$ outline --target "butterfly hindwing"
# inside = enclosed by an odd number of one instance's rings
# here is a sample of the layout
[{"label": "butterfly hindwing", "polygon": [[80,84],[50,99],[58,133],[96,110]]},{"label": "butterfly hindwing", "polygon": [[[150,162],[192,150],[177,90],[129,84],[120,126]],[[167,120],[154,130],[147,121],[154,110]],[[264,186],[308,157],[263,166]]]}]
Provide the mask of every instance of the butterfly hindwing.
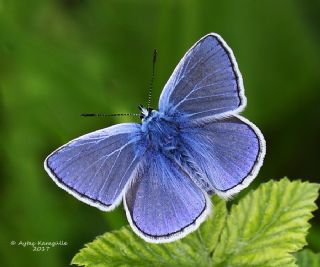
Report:
[{"label": "butterfly hindwing", "polygon": [[174,162],[158,151],[147,152],[138,170],[136,177],[129,186],[124,201],[128,219],[132,227],[138,235],[142,236],[145,240],[153,242],[168,242],[182,237],[196,228],[203,221],[210,210],[210,200],[208,204],[205,194]]},{"label": "butterfly hindwing", "polygon": [[246,104],[246,99],[244,95],[242,77],[236,62],[232,51],[219,35],[211,33],[199,40],[185,55],[177,66],[164,88],[160,97],[159,106],[160,111],[172,116],[184,116],[189,119],[201,119],[212,116],[223,116],[227,114],[236,113],[242,110]]},{"label": "butterfly hindwing", "polygon": [[120,203],[123,194],[125,190],[126,185],[134,174],[142,152],[137,149],[137,143],[140,137],[140,125],[132,123],[123,123],[93,132],[73,140],[60,148],[47,157],[44,164],[47,172],[58,185],[82,201],[89,204],[97,207],[103,210],[110,210]]},{"label": "butterfly hindwing", "polygon": [[265,153],[265,142],[260,130],[247,120],[238,115],[232,117],[199,124],[194,124],[186,125],[181,131],[181,137],[184,143],[184,147],[195,163],[201,171],[207,182],[211,185],[213,190],[221,196],[228,197],[233,195],[246,187],[256,176],[262,164]]}]

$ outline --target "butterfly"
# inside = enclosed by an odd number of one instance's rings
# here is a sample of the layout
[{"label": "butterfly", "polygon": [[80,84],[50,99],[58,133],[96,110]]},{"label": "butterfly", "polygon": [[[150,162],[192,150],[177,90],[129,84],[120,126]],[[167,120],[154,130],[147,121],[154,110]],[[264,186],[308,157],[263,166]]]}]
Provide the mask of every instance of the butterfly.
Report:
[{"label": "butterfly", "polygon": [[159,110],[140,106],[142,123],[122,123],[87,134],[75,139],[51,153],[45,160],[44,165],[46,171],[57,185],[78,199],[103,211],[110,211],[123,202],[127,218],[134,232],[146,241],[156,243],[170,242],[183,237],[198,228],[210,213],[212,205],[209,196],[215,194],[223,198],[229,198],[248,186],[253,181],[262,165],[265,154],[265,140],[259,129],[252,123],[238,114],[246,107],[246,98],[244,94],[243,80],[233,53],[222,37],[215,33],[210,33],[197,41],[184,56],[165,85],[159,99]]}]

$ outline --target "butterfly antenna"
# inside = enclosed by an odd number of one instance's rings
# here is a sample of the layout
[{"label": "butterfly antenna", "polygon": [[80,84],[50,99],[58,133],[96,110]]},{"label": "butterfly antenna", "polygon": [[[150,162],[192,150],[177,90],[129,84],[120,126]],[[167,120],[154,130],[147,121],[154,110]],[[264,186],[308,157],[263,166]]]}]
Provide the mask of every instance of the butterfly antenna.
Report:
[{"label": "butterfly antenna", "polygon": [[140,116],[140,114],[130,113],[122,113],[112,114],[108,114],[92,113],[83,113],[85,114],[81,114],[80,116],[87,117],[108,117],[125,116]]},{"label": "butterfly antenna", "polygon": [[152,90],[154,80],[155,72],[155,67],[157,56],[157,51],[158,50],[154,49],[153,56],[153,62],[152,71],[152,75],[149,87],[148,99],[148,103],[147,108],[149,109],[151,104],[151,100]]}]

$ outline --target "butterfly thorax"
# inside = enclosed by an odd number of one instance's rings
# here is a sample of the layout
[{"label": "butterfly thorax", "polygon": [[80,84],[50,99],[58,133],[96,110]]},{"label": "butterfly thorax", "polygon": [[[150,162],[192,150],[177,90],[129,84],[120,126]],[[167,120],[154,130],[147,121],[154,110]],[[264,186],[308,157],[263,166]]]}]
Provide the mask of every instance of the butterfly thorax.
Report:
[{"label": "butterfly thorax", "polygon": [[184,148],[183,141],[181,137],[179,124],[171,118],[160,112],[153,110],[151,111],[153,112],[142,121],[143,142],[147,145],[147,149],[151,149],[157,153],[159,152],[164,154],[168,158],[174,162],[188,174],[192,180],[193,180],[203,189],[208,192],[211,192],[211,187],[204,179],[205,176],[193,161],[191,156]]},{"label": "butterfly thorax", "polygon": [[166,116],[162,113],[152,109],[152,113],[147,117],[143,119],[141,128],[143,133],[143,137],[148,148],[151,148],[156,150],[165,153],[171,150],[177,149],[180,137],[179,125],[175,122],[173,122],[170,118]]}]

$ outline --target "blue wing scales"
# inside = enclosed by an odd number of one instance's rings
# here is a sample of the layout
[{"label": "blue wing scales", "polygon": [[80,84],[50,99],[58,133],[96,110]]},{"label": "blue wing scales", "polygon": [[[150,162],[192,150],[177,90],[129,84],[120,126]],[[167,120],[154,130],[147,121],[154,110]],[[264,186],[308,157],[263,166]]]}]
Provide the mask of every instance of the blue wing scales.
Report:
[{"label": "blue wing scales", "polygon": [[242,77],[232,51],[219,35],[212,33],[199,40],[185,55],[177,66],[164,88],[159,100],[159,110],[170,116],[181,116],[190,119],[201,119],[213,116],[224,116],[239,112],[246,106],[246,99],[244,95]]},{"label": "blue wing scales", "polygon": [[61,187],[82,201],[89,204],[97,207],[103,210],[110,210],[120,203],[126,185],[133,175],[142,154],[142,150],[139,150],[138,145],[140,138],[140,125],[132,123],[124,123],[93,132],[73,140],[60,148],[47,157],[45,161],[45,169],[55,182]]},{"label": "blue wing scales", "polygon": [[237,193],[242,189],[248,186],[251,181],[255,178],[259,170],[262,165],[265,154],[265,141],[259,129],[249,121],[240,116],[234,116],[234,117],[222,119],[201,124],[195,124],[191,122],[181,130],[181,137],[184,148],[202,173],[205,180],[211,186],[211,190],[224,197],[228,197]]},{"label": "blue wing scales", "polygon": [[153,242],[169,242],[182,237],[197,228],[199,224],[203,221],[210,210],[210,200],[208,203],[205,195],[202,191],[179,167],[179,166],[158,151],[152,152],[148,151],[138,170],[136,178],[131,182],[125,197],[125,206],[129,222],[136,233],[148,241]]}]

